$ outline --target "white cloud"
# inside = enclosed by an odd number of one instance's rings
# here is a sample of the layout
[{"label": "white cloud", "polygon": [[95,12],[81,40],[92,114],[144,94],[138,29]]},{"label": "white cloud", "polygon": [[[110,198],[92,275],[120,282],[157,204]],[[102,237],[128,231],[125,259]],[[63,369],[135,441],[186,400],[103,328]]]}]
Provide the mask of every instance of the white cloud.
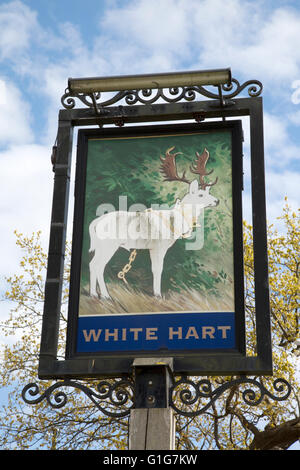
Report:
[{"label": "white cloud", "polygon": [[297,203],[299,204],[299,173],[288,170],[282,171],[269,171],[266,176],[267,188],[267,195],[269,200],[281,201],[283,207],[284,196],[288,194],[288,198],[292,204]]},{"label": "white cloud", "polygon": [[[10,59],[19,72],[38,80],[44,84],[39,91],[48,95],[57,101],[66,86],[67,77],[151,72],[190,68],[203,68],[231,66],[235,77],[257,78],[268,84],[268,92],[272,91],[270,84],[300,78],[300,51],[296,45],[300,40],[300,15],[298,11],[285,8],[267,8],[266,3],[235,0],[222,1],[218,0],[152,0],[134,0],[124,3],[112,2],[105,11],[94,12],[99,15],[99,32],[92,39],[88,46],[83,40],[79,28],[67,21],[57,25],[57,31],[44,28],[38,23],[36,13],[18,0],[0,6],[0,25],[8,36],[13,35],[8,46],[0,41],[0,52]],[[32,50],[30,56],[24,53],[27,48],[36,44],[38,38],[40,53]]]},{"label": "white cloud", "polygon": [[1,32],[0,39],[0,58],[11,59],[13,60],[28,47],[32,38],[37,25],[36,13],[21,2],[22,1],[17,0],[11,2],[5,3],[0,6],[0,28]]},{"label": "white cloud", "polygon": [[[299,164],[300,147],[293,133],[290,129],[288,119],[282,119],[282,116],[279,116],[266,112],[264,114],[264,132],[265,154],[266,169],[267,173],[275,171],[282,173],[291,167],[291,164],[299,178],[300,165]],[[294,178],[290,181],[296,183]],[[271,192],[268,196],[272,197]]]},{"label": "white cloud", "polygon": [[50,160],[49,148],[29,143],[28,145],[15,145],[0,153],[0,162],[1,166],[0,179],[1,194],[0,205],[1,220],[0,218],[1,244],[1,274],[9,272],[14,268],[19,255],[18,251],[15,246],[15,240],[13,234],[14,229],[29,235],[34,231],[42,230],[44,235],[44,242],[47,246],[47,241],[50,223],[53,175]]},{"label": "white cloud", "polygon": [[265,146],[267,150],[277,149],[281,147],[285,146],[288,141],[288,135],[287,126],[284,120],[279,116],[271,114],[272,113],[264,112],[264,136]]},{"label": "white cloud", "polygon": [[231,66],[235,78],[256,78],[262,81],[271,94],[275,87],[283,94],[282,81],[300,79],[300,49],[296,46],[300,41],[300,12],[289,8],[270,7],[266,2],[258,2],[235,0],[224,1],[220,0],[159,0],[134,0],[108,9],[101,18],[99,24],[99,36],[95,40],[95,47],[92,52],[93,57],[97,54],[106,59],[114,73],[139,73],[152,71],[225,67]]},{"label": "white cloud", "polygon": [[101,32],[104,28],[105,33],[109,32],[111,37],[123,38],[127,43],[127,47],[134,45],[148,52],[155,51],[155,52],[162,51],[164,55],[168,56],[169,52],[176,53],[176,55],[183,56],[186,51],[190,32],[188,25],[189,19],[188,15],[190,11],[189,3],[182,0],[163,0],[165,1],[154,0],[150,2],[146,0],[134,1],[119,9],[109,9],[100,22]]},{"label": "white cloud", "polygon": [[234,74],[241,74],[250,78],[257,78],[270,85],[281,84],[283,80],[289,80],[293,77],[296,79],[300,77],[300,52],[298,46],[300,39],[300,15],[298,11],[275,7],[269,11],[262,2],[243,2],[236,0],[231,0],[225,3],[219,0],[205,0],[198,9],[196,7],[193,19],[195,27],[195,39],[201,46],[198,60],[211,66],[218,64],[227,64],[231,66]]},{"label": "white cloud", "polygon": [[300,16],[298,12],[281,8],[268,15],[266,20],[257,36],[257,43],[254,47],[249,49],[249,54],[253,63],[261,69],[263,74],[274,80],[278,79],[288,79],[299,74],[300,56],[300,49],[295,45],[299,44],[300,38]]},{"label": "white cloud", "polygon": [[288,114],[288,118],[291,123],[298,126],[299,124],[300,126],[300,110]]},{"label": "white cloud", "polygon": [[12,143],[28,143],[33,141],[33,133],[30,125],[31,121],[31,112],[29,104],[24,100],[19,89],[11,82],[6,79],[0,79],[2,95],[0,103],[0,145],[6,145]]}]

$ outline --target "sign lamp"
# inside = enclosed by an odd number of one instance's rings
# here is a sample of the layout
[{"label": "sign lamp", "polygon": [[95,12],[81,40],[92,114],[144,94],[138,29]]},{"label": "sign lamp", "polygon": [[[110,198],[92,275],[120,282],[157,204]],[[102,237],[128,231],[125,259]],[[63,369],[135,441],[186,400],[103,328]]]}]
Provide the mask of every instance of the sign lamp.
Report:
[{"label": "sign lamp", "polygon": [[167,73],[136,75],[130,75],[107,77],[81,78],[68,78],[68,88],[71,93],[81,93],[108,92],[118,90],[155,89],[184,86],[188,87],[198,85],[220,85],[225,84],[229,85],[231,82],[231,72],[230,68],[221,69],[198,71],[194,71]]}]

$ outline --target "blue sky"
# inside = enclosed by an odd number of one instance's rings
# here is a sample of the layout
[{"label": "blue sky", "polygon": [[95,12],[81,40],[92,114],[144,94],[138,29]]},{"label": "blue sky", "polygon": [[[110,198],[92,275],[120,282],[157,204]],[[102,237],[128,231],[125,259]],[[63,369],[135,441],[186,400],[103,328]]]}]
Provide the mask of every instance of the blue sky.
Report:
[{"label": "blue sky", "polygon": [[[51,148],[56,136],[58,111],[61,107],[60,99],[67,85],[68,77],[115,75],[231,67],[233,76],[241,82],[251,79],[258,79],[264,84],[264,121],[268,220],[273,223],[280,214],[286,195],[293,208],[299,206],[300,156],[300,5],[298,1],[228,0],[117,0],[0,0],[0,131],[1,239],[0,290],[5,288],[4,278],[17,270],[19,253],[15,246],[14,229],[29,234],[41,228],[46,249],[47,247],[51,207],[53,174],[50,163]],[[249,200],[249,185],[245,184],[245,217],[251,222],[247,204]],[[245,153],[247,166],[249,132],[245,118]]]}]

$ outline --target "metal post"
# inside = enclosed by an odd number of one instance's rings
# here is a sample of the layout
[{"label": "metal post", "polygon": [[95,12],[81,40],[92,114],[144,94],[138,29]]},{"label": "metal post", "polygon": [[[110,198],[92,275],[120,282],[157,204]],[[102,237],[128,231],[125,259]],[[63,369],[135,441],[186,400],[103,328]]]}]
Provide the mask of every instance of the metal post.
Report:
[{"label": "metal post", "polygon": [[39,370],[46,368],[48,364],[56,360],[57,354],[61,300],[63,280],[65,249],[69,196],[72,149],[73,128],[70,120],[66,120],[60,118],[58,127],[57,142],[56,159],[52,162],[54,167],[54,183],[50,234],[48,258],[47,275],[45,287],[45,295],[43,319],[40,350],[40,357]]},{"label": "metal post", "polygon": [[135,383],[135,408],[131,410],[130,414],[129,433],[129,450],[175,450],[175,418],[173,410],[169,407],[169,390],[172,383],[173,359],[169,358],[157,359],[159,358],[147,358],[143,359],[135,359],[133,363]]}]

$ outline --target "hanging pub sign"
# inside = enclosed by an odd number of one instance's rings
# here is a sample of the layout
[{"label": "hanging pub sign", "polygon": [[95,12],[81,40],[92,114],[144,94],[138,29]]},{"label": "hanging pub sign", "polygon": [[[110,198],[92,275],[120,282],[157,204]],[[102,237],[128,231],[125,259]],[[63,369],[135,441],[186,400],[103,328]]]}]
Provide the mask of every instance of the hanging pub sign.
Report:
[{"label": "hanging pub sign", "polygon": [[182,124],[79,130],[78,139],[72,257],[67,347],[67,357],[72,358],[82,356],[119,356],[136,357],[150,355],[174,357],[215,353],[243,353],[245,349],[242,235],[242,137],[241,120],[195,124]]},{"label": "hanging pub sign", "polygon": [[[115,417],[127,416],[129,409],[114,413],[102,406],[100,401],[109,399],[105,406],[125,404],[132,394],[135,408],[154,406],[158,408],[170,405],[180,414],[193,415],[177,408],[172,397],[176,386],[184,386],[180,399],[186,406],[202,397],[211,400],[203,409],[215,402],[218,396],[233,386],[248,382],[258,387],[260,395],[249,388],[243,392],[244,401],[249,405],[258,404],[265,395],[278,399],[249,376],[272,375],[272,356],[268,272],[264,158],[262,84],[256,79],[240,84],[229,69],[129,76],[70,79],[61,101],[64,108],[59,111],[57,135],[51,158],[54,174],[53,195],[38,374],[39,379],[56,379],[39,397],[39,385],[31,383],[23,387],[22,396],[26,403],[38,403],[45,398],[56,409],[65,405],[67,398],[65,392],[53,393],[59,387],[75,387],[85,393],[104,414]],[[243,187],[242,117],[249,119],[249,165],[245,176],[251,184],[251,196],[253,247],[253,281],[251,326],[245,316],[244,293],[242,191]],[[66,348],[60,323],[65,273],[66,240],[72,163],[73,132],[79,126],[77,148],[71,269],[69,293]],[[208,379],[192,382],[186,376],[213,376],[241,376],[213,390]],[[74,379],[101,379],[96,392]],[[288,396],[292,388],[282,379],[276,379],[273,385],[277,392],[288,386]],[[246,333],[255,343],[255,350],[246,349]],[[171,387],[169,382],[177,376],[182,378]],[[247,88],[249,97],[236,97]],[[106,379],[121,378],[113,383]],[[84,105],[76,108],[78,100]]]},{"label": "hanging pub sign", "polygon": [[[230,69],[217,70],[129,76],[70,79],[61,101],[63,108],[59,111],[57,134],[52,156],[54,180],[44,306],[42,322],[38,375],[40,379],[75,379],[130,376],[136,363],[164,360],[173,373],[182,376],[272,375],[272,348],[270,320],[266,219],[262,85],[258,80],[249,80],[242,84],[231,76]],[[250,326],[245,317],[244,295],[242,191],[243,185],[242,127],[240,121],[245,118],[249,120],[249,161],[245,176],[251,185],[251,204],[253,235],[253,318]],[[73,132],[78,127],[71,269],[69,292],[66,346],[61,340],[65,331],[61,322],[68,220],[68,207],[73,201],[69,188],[72,182]],[[255,351],[246,349],[246,337],[255,336]],[[237,96],[247,90],[248,97]]]}]

